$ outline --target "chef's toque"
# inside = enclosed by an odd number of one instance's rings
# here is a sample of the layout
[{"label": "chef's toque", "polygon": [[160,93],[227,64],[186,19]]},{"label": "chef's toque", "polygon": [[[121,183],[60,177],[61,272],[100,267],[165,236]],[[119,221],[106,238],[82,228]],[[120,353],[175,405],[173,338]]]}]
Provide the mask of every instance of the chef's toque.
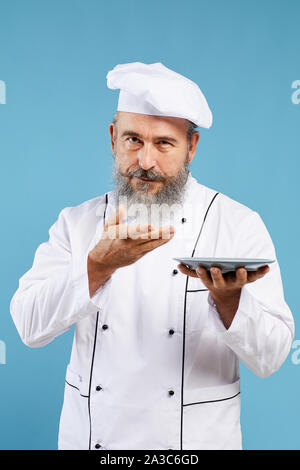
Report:
[{"label": "chef's toque", "polygon": [[112,89],[120,89],[117,110],[129,112],[161,116],[172,116],[187,119],[200,127],[209,128],[212,123],[212,113],[202,92],[196,83],[168,68],[159,62],[150,64],[146,64],[139,62],[133,62],[133,63],[119,64],[107,73],[107,86]]}]

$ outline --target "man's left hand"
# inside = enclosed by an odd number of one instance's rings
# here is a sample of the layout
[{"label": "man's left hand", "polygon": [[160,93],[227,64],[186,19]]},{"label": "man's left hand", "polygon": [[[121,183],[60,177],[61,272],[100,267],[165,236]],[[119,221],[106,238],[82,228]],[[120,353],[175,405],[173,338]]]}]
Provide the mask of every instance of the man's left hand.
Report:
[{"label": "man's left hand", "polygon": [[194,277],[199,277],[204,285],[207,287],[216,305],[218,312],[225,327],[228,329],[230,326],[238,308],[242,288],[245,284],[253,282],[263,277],[270,269],[268,265],[260,267],[257,271],[248,271],[243,267],[237,268],[235,272],[222,273],[221,269],[217,267],[211,267],[209,272],[205,268],[199,266],[196,271],[189,268],[182,264],[178,264],[178,269],[184,274]]}]

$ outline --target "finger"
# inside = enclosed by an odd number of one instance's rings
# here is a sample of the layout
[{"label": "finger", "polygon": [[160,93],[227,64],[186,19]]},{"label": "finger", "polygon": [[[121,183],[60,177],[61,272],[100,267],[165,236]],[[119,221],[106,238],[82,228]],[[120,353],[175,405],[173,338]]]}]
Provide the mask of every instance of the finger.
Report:
[{"label": "finger", "polygon": [[183,264],[179,264],[177,267],[182,273],[183,274],[193,277],[197,278],[198,277],[196,271],[189,268],[185,265]]},{"label": "finger", "polygon": [[105,225],[105,228],[103,229],[107,230],[108,227],[114,225],[118,225],[124,218],[126,214],[126,209],[124,205],[122,204],[120,204],[117,209],[108,219]]},{"label": "finger", "polygon": [[136,238],[140,237],[143,233],[150,231],[154,228],[152,224],[135,225],[117,224],[119,225],[113,225],[107,226],[107,230],[103,232],[102,238],[119,239],[127,239]]},{"label": "finger", "polygon": [[139,239],[143,239],[144,234],[148,234],[155,229],[154,225],[150,224],[144,224],[142,225],[132,226],[128,226],[128,237],[135,240]]},{"label": "finger", "polygon": [[170,238],[160,238],[152,240],[142,240],[142,242],[139,238],[136,243],[139,245],[139,249],[141,253],[147,253],[160,246],[168,242],[173,238],[174,234],[170,234]]},{"label": "finger", "polygon": [[248,274],[247,270],[243,267],[240,267],[236,269],[236,284],[240,287],[244,286],[247,282],[248,278]]},{"label": "finger", "polygon": [[112,240],[121,239],[126,239],[128,238],[128,234],[127,232],[128,226],[124,224],[120,224],[116,225],[108,225],[102,234],[102,239],[106,239],[108,238]]},{"label": "finger", "polygon": [[210,289],[214,286],[213,285],[212,279],[209,273],[209,271],[207,271],[207,269],[202,266],[198,266],[196,270],[197,275],[201,280],[204,285],[209,289]]},{"label": "finger", "polygon": [[222,272],[220,268],[216,267],[211,267],[210,270],[211,275],[214,287],[217,288],[223,288],[226,286],[226,282],[222,274]]},{"label": "finger", "polygon": [[253,282],[260,278],[261,278],[270,271],[270,267],[268,265],[260,267],[257,271],[249,271],[248,274],[248,282]]},{"label": "finger", "polygon": [[150,232],[146,233],[141,236],[142,241],[146,243],[150,240],[160,239],[164,239],[168,240],[169,239],[174,235],[175,231],[174,227],[172,226],[162,226],[164,227],[160,227],[157,229],[151,230]]}]

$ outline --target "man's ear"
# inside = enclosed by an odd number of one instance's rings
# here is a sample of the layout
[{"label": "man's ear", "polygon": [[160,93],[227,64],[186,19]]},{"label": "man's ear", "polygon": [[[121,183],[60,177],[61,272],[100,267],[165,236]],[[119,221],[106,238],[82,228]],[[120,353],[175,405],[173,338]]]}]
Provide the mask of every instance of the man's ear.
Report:
[{"label": "man's ear", "polygon": [[192,135],[191,137],[191,141],[189,147],[189,163],[191,163],[194,157],[196,152],[197,144],[200,138],[200,133],[199,131],[195,131]]},{"label": "man's ear", "polygon": [[115,128],[114,123],[110,123],[109,127],[109,131],[111,138],[111,144],[112,152],[114,152],[115,143],[116,137],[116,132]]}]

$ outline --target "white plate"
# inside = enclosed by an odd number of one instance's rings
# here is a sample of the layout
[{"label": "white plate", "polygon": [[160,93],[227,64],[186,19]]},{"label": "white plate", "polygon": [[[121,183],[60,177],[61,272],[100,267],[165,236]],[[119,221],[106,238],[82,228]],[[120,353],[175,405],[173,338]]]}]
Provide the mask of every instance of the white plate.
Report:
[{"label": "white plate", "polygon": [[172,258],[177,261],[196,271],[197,266],[202,266],[209,270],[213,266],[221,268],[222,273],[234,271],[239,267],[245,267],[249,271],[256,271],[259,267],[267,265],[274,262],[276,260],[264,259],[240,258],[209,258],[187,257],[182,258]]}]

